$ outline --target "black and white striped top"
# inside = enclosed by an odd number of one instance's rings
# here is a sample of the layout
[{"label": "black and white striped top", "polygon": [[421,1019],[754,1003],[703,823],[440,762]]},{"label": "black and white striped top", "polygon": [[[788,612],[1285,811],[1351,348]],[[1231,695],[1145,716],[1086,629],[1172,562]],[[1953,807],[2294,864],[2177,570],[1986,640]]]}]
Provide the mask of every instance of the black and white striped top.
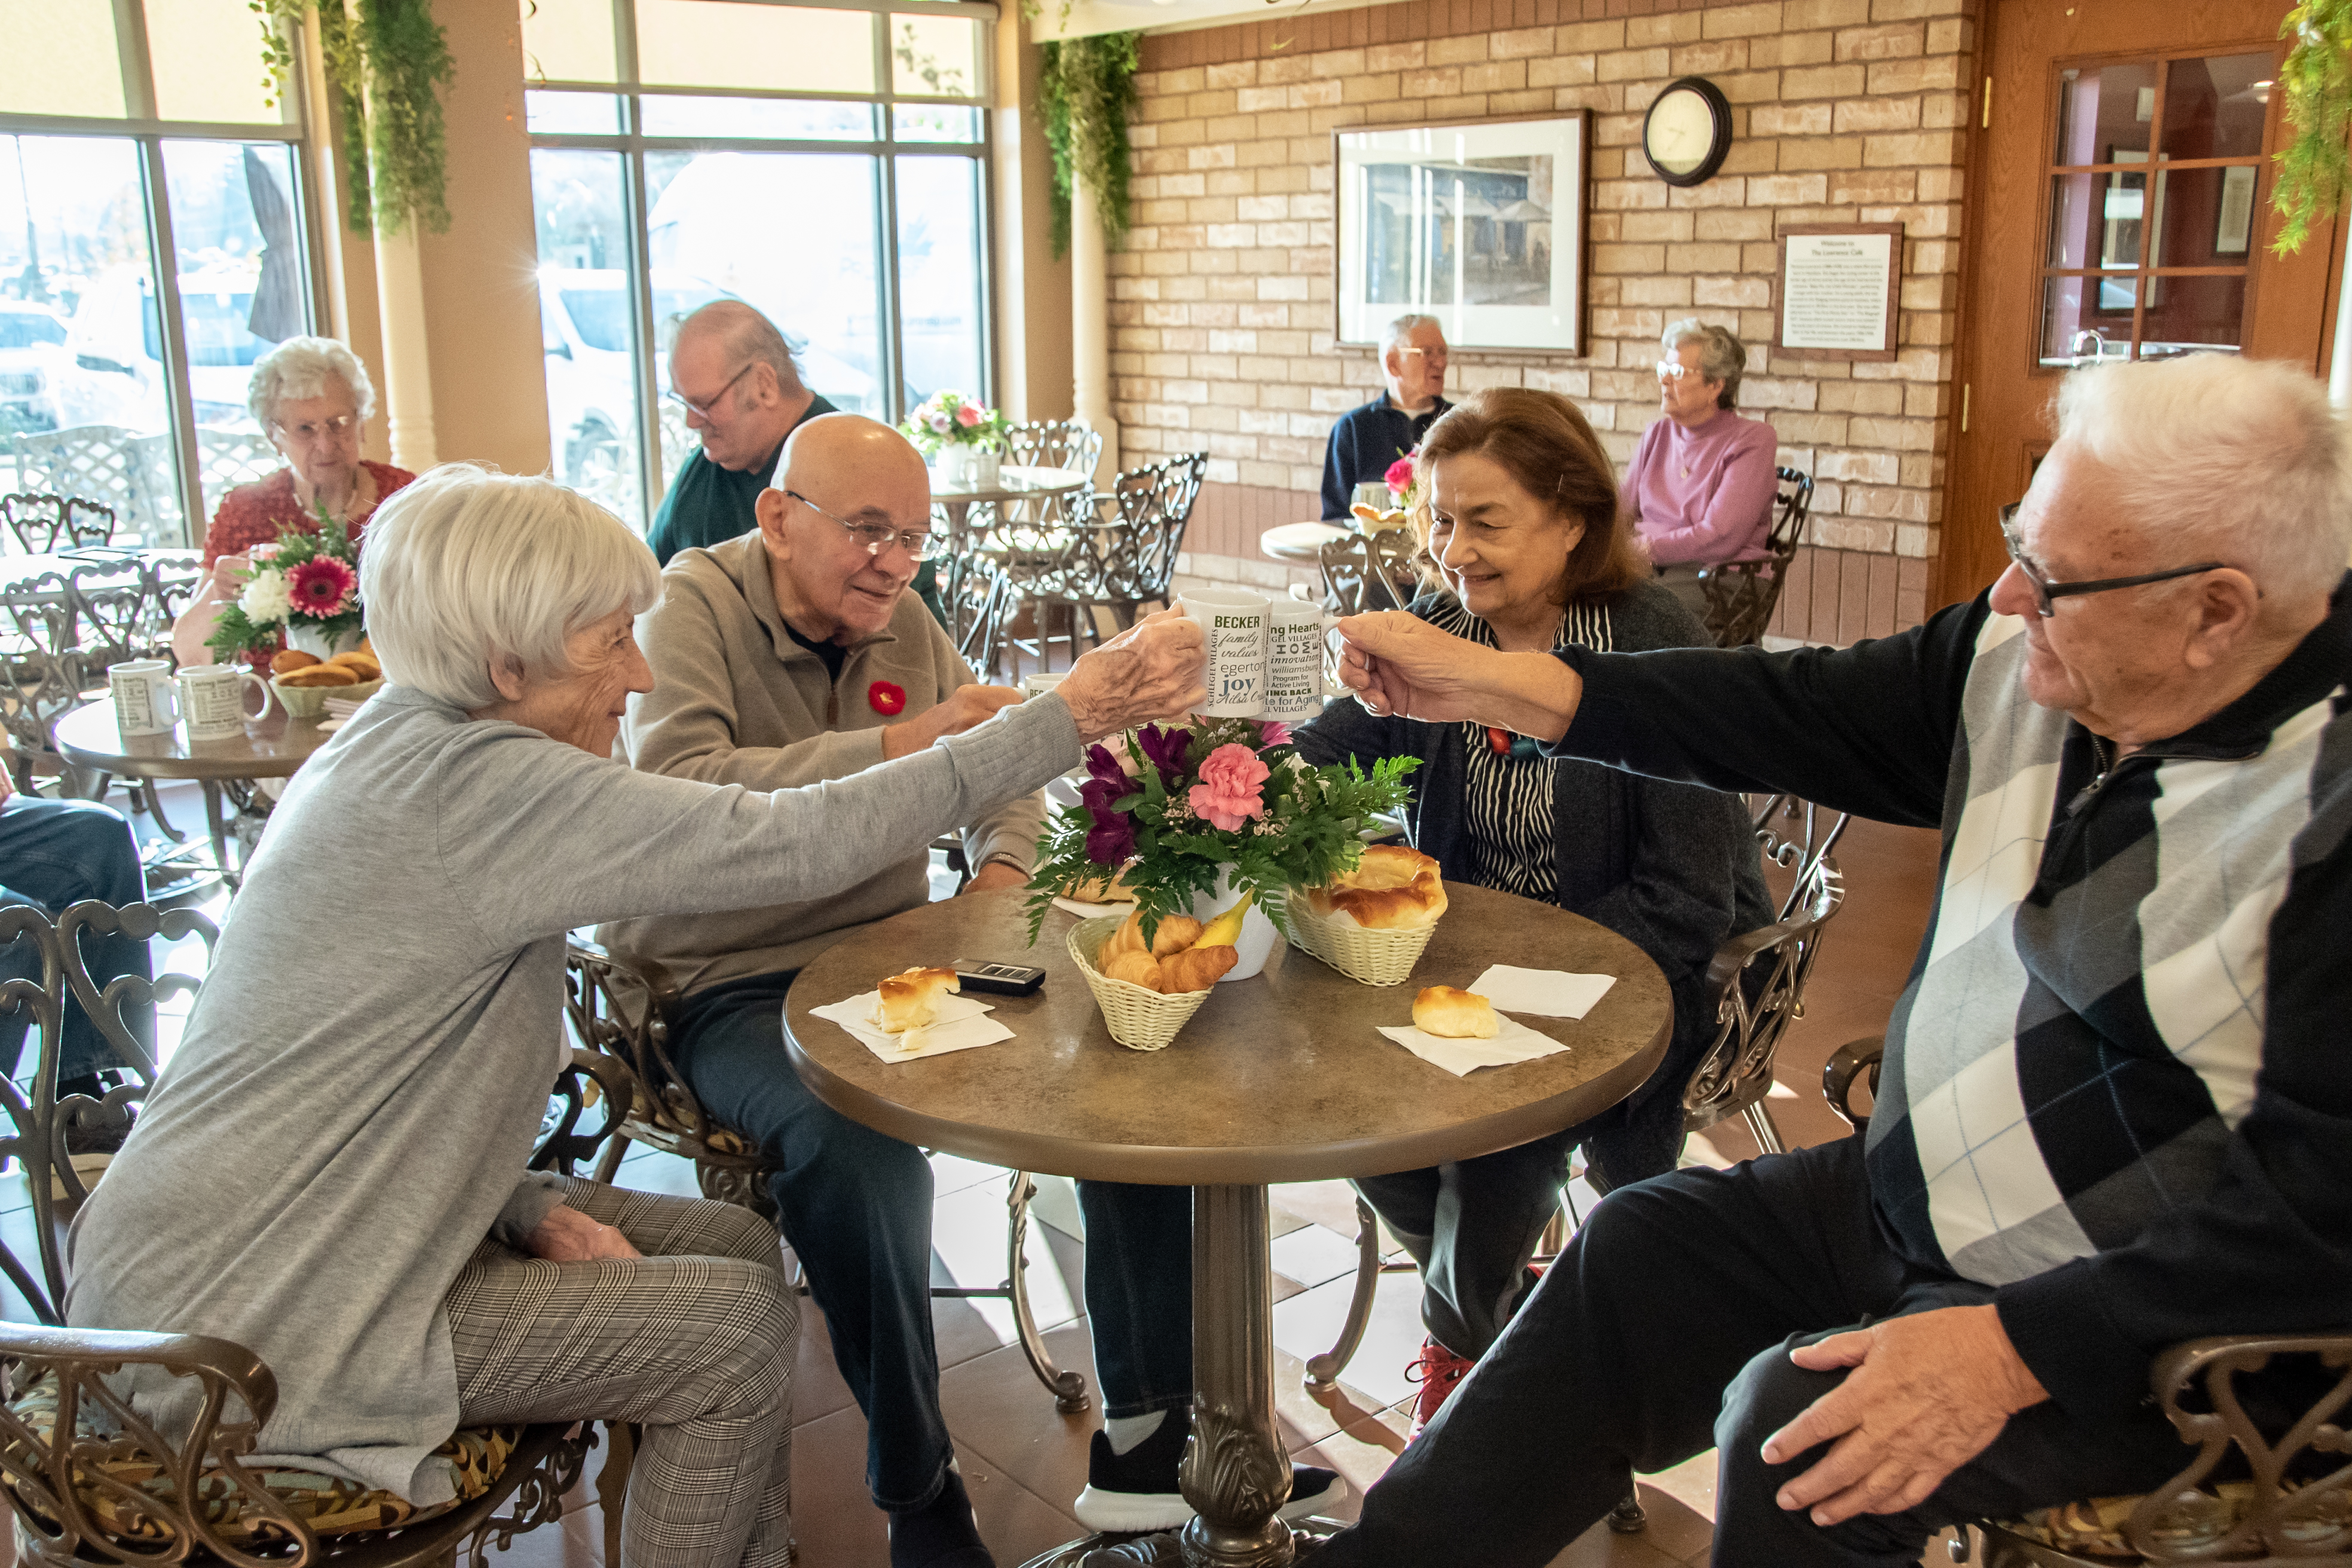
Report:
[{"label": "black and white striped top", "polygon": [[[1535,754],[1517,755],[1495,751],[1486,726],[1466,721],[1460,726],[1467,756],[1465,818],[1477,884],[1542,901],[1555,901],[1558,889],[1557,791],[1561,763]],[[1612,630],[1606,605],[1580,604],[1569,606],[1554,642],[1555,650],[1575,645],[1603,652],[1613,650]],[[1489,625],[1450,599],[1426,616],[1433,626],[1486,647],[1496,646]]]}]

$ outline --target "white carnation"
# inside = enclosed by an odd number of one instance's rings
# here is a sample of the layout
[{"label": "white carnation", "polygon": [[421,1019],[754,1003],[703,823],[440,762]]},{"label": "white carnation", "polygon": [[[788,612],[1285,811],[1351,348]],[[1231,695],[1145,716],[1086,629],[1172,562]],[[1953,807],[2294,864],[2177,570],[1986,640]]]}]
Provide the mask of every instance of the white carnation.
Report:
[{"label": "white carnation", "polygon": [[248,620],[257,625],[284,621],[291,612],[291,601],[286,573],[275,570],[257,571],[245,587],[239,598],[239,606]]}]

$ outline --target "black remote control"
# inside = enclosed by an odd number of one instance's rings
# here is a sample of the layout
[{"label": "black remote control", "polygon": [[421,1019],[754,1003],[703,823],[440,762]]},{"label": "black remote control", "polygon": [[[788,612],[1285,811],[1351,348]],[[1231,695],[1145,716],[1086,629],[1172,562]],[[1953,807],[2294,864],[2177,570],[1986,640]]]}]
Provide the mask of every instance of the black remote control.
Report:
[{"label": "black remote control", "polygon": [[1040,987],[1046,973],[1043,968],[1005,963],[958,960],[953,966],[962,991],[1013,995],[1034,994]]}]

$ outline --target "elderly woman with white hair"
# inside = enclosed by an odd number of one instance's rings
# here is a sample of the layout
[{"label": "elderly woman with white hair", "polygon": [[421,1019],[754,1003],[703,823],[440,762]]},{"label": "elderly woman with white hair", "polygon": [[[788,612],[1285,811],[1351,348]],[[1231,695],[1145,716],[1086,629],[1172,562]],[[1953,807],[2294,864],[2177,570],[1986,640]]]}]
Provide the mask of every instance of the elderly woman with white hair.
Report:
[{"label": "elderly woman with white hair", "polygon": [[182,665],[210,664],[214,658],[205,646],[223,607],[240,593],[251,547],[276,540],[289,529],[315,534],[321,510],[342,522],[355,541],[378,505],[415,478],[406,470],[360,458],[362,429],[374,409],[375,395],[366,370],[348,346],[327,337],[299,337],[285,340],[257,361],[248,383],[247,407],[288,465],[267,479],[236,487],[225,495],[205,533],[202,563],[210,575],[173,626],[173,647]]},{"label": "elderly woman with white hair", "polygon": [[1770,425],[1732,413],[1745,366],[1746,348],[1730,331],[1689,318],[1667,325],[1660,340],[1666,355],[1656,364],[1663,416],[1644,430],[1622,488],[1622,503],[1663,584],[1705,622],[1704,574],[1707,569],[1727,563],[1763,560],[1775,496],[1777,437]]},{"label": "elderly woman with white hair", "polygon": [[[1163,612],[1078,661],[1058,689],[919,752],[812,789],[758,792],[633,771],[609,754],[626,702],[653,685],[632,627],[660,593],[651,552],[613,516],[553,483],[452,465],[404,489],[373,523],[361,571],[371,630],[389,683],[295,775],[254,858],[180,1047],[69,1237],[72,1325],[214,1334],[250,1349],[274,1371],[280,1397],[257,1445],[268,1455],[430,1505],[452,1496],[450,1468],[435,1451],[461,1425],[610,1418],[645,1426],[624,1522],[629,1568],[717,1568],[789,1562],[788,1389],[797,1319],[772,1230],[743,1211],[526,1171],[560,1056],[565,933],[597,921],[814,900],[1077,765],[1084,742],[1201,701],[1202,636],[1181,615]],[[161,1381],[135,1385],[134,1399],[160,1422],[184,1423],[194,1392]]]}]

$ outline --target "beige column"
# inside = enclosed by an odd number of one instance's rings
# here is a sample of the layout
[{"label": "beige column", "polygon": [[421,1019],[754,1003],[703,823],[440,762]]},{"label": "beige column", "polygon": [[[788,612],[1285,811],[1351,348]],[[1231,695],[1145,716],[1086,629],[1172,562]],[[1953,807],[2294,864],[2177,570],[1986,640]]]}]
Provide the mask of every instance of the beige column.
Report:
[{"label": "beige column", "polygon": [[1108,247],[1095,195],[1080,175],[1074,174],[1071,221],[1071,254],[1072,343],[1075,384],[1075,412],[1103,434],[1103,448],[1097,483],[1105,484],[1121,467],[1118,429],[1112,412],[1110,375]]},{"label": "beige column", "polygon": [[378,232],[374,245],[384,388],[392,464],[419,474],[437,463],[430,352],[424,279],[415,223],[395,237]]}]

